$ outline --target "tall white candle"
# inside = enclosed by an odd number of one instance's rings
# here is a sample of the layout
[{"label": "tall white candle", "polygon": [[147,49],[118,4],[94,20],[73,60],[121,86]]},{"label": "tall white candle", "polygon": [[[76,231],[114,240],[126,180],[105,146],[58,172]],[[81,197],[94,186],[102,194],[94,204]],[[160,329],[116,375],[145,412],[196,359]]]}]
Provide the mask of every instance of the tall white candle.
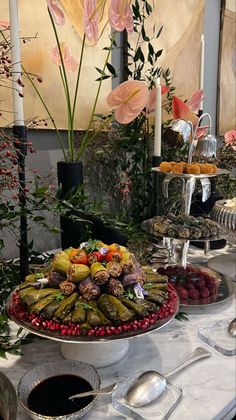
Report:
[{"label": "tall white candle", "polygon": [[18,12],[18,0],[9,0],[9,6],[10,28],[11,54],[12,68],[13,105],[14,121],[14,126],[20,126],[24,125],[24,116],[23,101],[23,97],[21,97],[23,89],[22,88],[17,81],[18,81],[21,76],[21,70],[20,47],[19,33]]},{"label": "tall white candle", "polygon": [[161,91],[160,78],[157,78],[156,94],[155,113],[155,119],[154,138],[154,150],[153,155],[156,156],[161,156],[161,133],[162,113],[162,104]]},{"label": "tall white candle", "polygon": [[[201,37],[200,58],[200,67],[199,84],[199,89],[204,89],[204,57],[205,45],[204,34],[202,34]],[[203,99],[200,104],[200,110],[203,110]]]}]

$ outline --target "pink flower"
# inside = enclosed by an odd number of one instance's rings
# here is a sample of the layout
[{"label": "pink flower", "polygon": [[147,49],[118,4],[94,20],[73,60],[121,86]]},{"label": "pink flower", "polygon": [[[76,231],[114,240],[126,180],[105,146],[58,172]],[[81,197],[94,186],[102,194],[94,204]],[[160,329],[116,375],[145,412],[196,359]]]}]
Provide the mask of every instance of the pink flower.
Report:
[{"label": "pink flower", "polygon": [[134,80],[129,80],[124,82],[112,91],[107,97],[107,102],[111,109],[115,110],[115,117],[118,122],[124,124],[128,124],[137,117],[147,104],[149,94],[147,85],[145,82]]},{"label": "pink flower", "polygon": [[234,150],[236,151],[236,129],[233,129],[226,132],[224,136],[226,145],[231,145]]},{"label": "pink flower", "polygon": [[[60,43],[60,46],[62,54],[63,61],[66,69],[73,72],[77,70],[78,65],[74,58],[73,59],[71,51],[69,47],[64,44],[66,43]],[[52,52],[52,59],[55,65],[61,65],[61,60],[59,50],[57,45],[52,49],[51,54]]]},{"label": "pink flower", "polygon": [[10,25],[9,21],[2,19],[0,19],[0,27],[4,29],[8,29],[10,26]]},{"label": "pink flower", "polygon": [[[147,114],[150,114],[155,111],[156,103],[156,90],[155,88],[150,91],[149,92],[149,98],[147,108]],[[161,94],[162,96],[169,91],[169,88],[166,86],[161,86]]]},{"label": "pink flower", "polygon": [[132,11],[129,0],[110,0],[109,15],[109,20],[111,25],[113,29],[119,32],[124,31],[122,30],[126,29],[128,33],[133,31],[133,16]]},{"label": "pink flower", "polygon": [[201,89],[202,90],[197,90],[194,92],[193,93],[189,101],[187,101],[188,104],[191,111],[197,114],[199,112],[201,101],[202,101],[204,97],[203,90]]},{"label": "pink flower", "polygon": [[[198,123],[199,118],[197,116],[192,110],[190,106],[177,97],[173,95],[172,102],[172,111],[173,119],[182,119],[187,121],[191,121],[194,127],[196,127]],[[202,136],[206,135],[208,127],[206,126],[202,126],[197,128],[197,131],[195,137],[198,138],[202,137]],[[192,102],[192,107],[196,110],[197,102],[199,101],[200,95],[198,96],[198,101],[196,99],[196,96],[193,100],[194,95],[194,93],[191,98]]]},{"label": "pink flower", "polygon": [[65,22],[65,18],[63,10],[60,7],[55,0],[47,0],[47,4],[54,21],[58,26],[63,26]]},{"label": "pink flower", "polygon": [[98,11],[97,6],[97,0],[88,0],[84,1],[84,13],[83,17],[84,27],[84,31],[88,40],[92,41],[96,43],[98,41],[99,31],[98,25],[99,21]]}]

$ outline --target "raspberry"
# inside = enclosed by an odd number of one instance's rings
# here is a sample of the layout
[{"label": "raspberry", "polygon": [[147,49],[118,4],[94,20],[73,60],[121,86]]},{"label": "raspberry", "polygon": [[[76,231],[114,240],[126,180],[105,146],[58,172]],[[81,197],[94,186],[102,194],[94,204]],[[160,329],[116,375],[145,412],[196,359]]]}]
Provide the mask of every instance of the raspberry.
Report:
[{"label": "raspberry", "polygon": [[190,280],[188,280],[185,285],[185,287],[188,291],[189,290],[196,287],[194,287],[194,282]]},{"label": "raspberry", "polygon": [[199,291],[197,289],[193,288],[188,291],[189,298],[194,299],[198,299],[199,297]]},{"label": "raspberry", "polygon": [[199,289],[204,288],[206,284],[206,283],[204,279],[198,279],[195,283],[195,287]]},{"label": "raspberry", "polygon": [[205,276],[206,285],[208,286],[209,284],[209,286],[212,285],[210,286],[216,285],[216,281],[213,277],[207,276]]},{"label": "raspberry", "polygon": [[210,293],[208,289],[205,287],[203,287],[199,289],[200,297],[205,298],[209,297]]},{"label": "raspberry", "polygon": [[188,298],[188,292],[184,287],[180,286],[176,286],[176,290],[178,294],[180,299],[184,299],[184,300]]},{"label": "raspberry", "polygon": [[210,295],[214,295],[217,294],[217,290],[218,290],[217,286],[213,285],[209,285],[209,287],[207,284],[207,288],[209,291]]}]

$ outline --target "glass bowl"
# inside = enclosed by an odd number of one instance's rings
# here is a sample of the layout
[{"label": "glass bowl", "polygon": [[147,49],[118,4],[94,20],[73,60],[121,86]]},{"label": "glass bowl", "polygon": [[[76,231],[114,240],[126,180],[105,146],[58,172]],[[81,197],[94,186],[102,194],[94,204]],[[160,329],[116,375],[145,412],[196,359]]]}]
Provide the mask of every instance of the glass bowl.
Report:
[{"label": "glass bowl", "polygon": [[115,409],[116,409],[123,414],[132,418],[138,419],[153,420],[164,420],[168,419],[171,414],[177,406],[181,400],[183,394],[182,389],[175,386],[168,381],[166,388],[160,396],[151,403],[144,406],[136,407],[131,406],[126,400],[125,396],[127,392],[130,387],[134,382],[139,375],[145,371],[143,370],[139,370],[134,374],[130,376],[118,387],[113,391],[112,398],[112,403]]},{"label": "glass bowl", "polygon": [[28,397],[35,386],[49,378],[62,375],[74,375],[83,378],[91,385],[92,389],[98,389],[101,383],[99,375],[93,366],[87,363],[71,361],[61,361],[59,362],[52,362],[39,365],[27,372],[23,375],[18,385],[18,397],[19,401],[26,412],[32,419],[37,420],[53,419],[64,420],[75,420],[85,415],[93,406],[97,397],[96,395],[92,401],[84,407],[70,414],[66,414],[61,416],[47,416],[35,412],[30,409],[28,405]]}]

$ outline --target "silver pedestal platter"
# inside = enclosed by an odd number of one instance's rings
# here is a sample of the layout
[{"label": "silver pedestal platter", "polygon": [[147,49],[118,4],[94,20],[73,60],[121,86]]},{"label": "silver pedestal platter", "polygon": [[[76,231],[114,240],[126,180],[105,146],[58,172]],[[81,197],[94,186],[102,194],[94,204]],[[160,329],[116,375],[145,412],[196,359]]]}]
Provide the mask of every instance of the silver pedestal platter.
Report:
[{"label": "silver pedestal platter", "polygon": [[83,335],[77,336],[63,335],[59,332],[46,330],[21,319],[17,318],[14,308],[13,295],[16,293],[17,287],[10,295],[7,302],[7,312],[10,319],[15,322],[18,326],[23,327],[26,331],[47,339],[58,341],[62,343],[61,348],[62,355],[67,359],[73,360],[77,360],[91,364],[96,367],[104,367],[116,363],[125,356],[129,348],[129,340],[136,337],[148,334],[161,328],[168,324],[173,319],[177,313],[179,308],[179,301],[177,293],[174,291],[176,299],[176,306],[173,314],[170,314],[167,318],[158,319],[154,325],[151,325],[145,329],[135,330],[124,332],[118,335],[113,335],[105,337]]}]

